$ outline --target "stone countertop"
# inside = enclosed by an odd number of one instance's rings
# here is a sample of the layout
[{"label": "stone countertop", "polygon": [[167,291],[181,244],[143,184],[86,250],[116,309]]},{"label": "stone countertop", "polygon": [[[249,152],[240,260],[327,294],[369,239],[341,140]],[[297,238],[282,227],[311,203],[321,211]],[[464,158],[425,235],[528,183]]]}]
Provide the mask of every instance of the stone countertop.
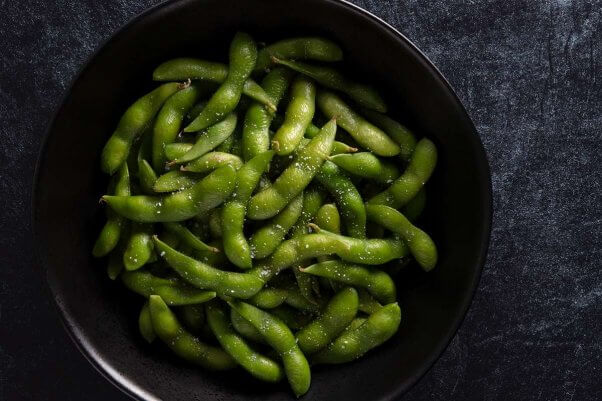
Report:
[{"label": "stone countertop", "polygon": [[[495,210],[489,256],[481,282],[465,322],[447,350],[425,377],[402,399],[407,400],[597,400],[602,398],[601,362],[602,304],[602,114],[602,0],[356,0],[352,1],[384,19],[410,38],[438,67],[454,87],[474,121],[484,143],[491,164]],[[34,261],[29,223],[33,171],[43,131],[73,77],[92,52],[123,24],[158,0],[84,0],[26,1],[0,0],[0,46],[2,70],[0,77],[0,190],[2,236],[0,243],[0,400],[127,400],[126,396],[102,378],[75,348],[64,331],[51,302],[42,272]]]}]

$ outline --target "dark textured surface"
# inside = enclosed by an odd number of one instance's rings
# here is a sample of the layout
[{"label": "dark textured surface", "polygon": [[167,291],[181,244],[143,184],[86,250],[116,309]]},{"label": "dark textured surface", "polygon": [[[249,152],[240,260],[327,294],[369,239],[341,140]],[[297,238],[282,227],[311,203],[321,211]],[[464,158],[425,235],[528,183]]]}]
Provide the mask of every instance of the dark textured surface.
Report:
[{"label": "dark textured surface", "polygon": [[[495,210],[489,260],[467,319],[441,360],[404,399],[413,400],[508,400],[600,400],[602,288],[600,269],[602,242],[601,180],[602,122],[601,60],[602,40],[602,1],[512,1],[372,0],[355,2],[387,20],[419,46],[451,82],[477,126],[489,155],[493,178]],[[72,78],[88,57],[118,27],[156,1],[1,1],[0,46],[2,53],[2,73],[0,77],[1,152],[2,234],[0,241],[0,399],[114,400],[127,398],[97,374],[73,346],[61,326],[49,296],[43,273],[34,262],[29,229],[31,185],[35,160],[45,126]]]}]

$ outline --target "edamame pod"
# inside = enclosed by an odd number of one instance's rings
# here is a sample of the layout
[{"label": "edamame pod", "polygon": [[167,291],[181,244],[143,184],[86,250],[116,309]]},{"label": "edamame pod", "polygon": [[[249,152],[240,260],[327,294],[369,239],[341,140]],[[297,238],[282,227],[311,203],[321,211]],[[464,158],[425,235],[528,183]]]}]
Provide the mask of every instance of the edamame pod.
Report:
[{"label": "edamame pod", "polygon": [[405,205],[402,210],[402,213],[409,221],[414,222],[419,218],[423,211],[426,205],[426,190],[424,185],[416,195],[416,196]]},{"label": "edamame pod", "polygon": [[366,214],[363,199],[353,183],[341,170],[337,165],[327,160],[322,166],[316,176],[316,178],[332,195],[341,211],[347,234],[352,237],[359,238],[366,238]]},{"label": "edamame pod", "polygon": [[152,343],[156,339],[156,334],[153,327],[148,302],[145,302],[140,312],[138,321],[139,331],[142,336],[148,343]]},{"label": "edamame pod", "polygon": [[165,100],[181,88],[180,83],[167,83],[160,86],[146,95],[139,99],[129,107],[121,118],[116,129],[108,141],[103,149],[101,157],[101,167],[103,172],[111,175],[126,161],[131,147],[133,143],[140,134],[144,132]]},{"label": "edamame pod", "polygon": [[230,165],[237,170],[243,165],[242,159],[235,155],[228,153],[215,151],[206,154],[181,167],[182,171],[201,173],[207,173],[225,165]]},{"label": "edamame pod", "polygon": [[400,235],[408,245],[410,252],[414,257],[420,266],[426,271],[430,271],[435,267],[437,260],[437,247],[428,234],[415,226],[402,214],[398,211],[390,207],[383,205],[366,205],[366,209],[369,219],[381,225],[387,229]]},{"label": "edamame pod", "polygon": [[230,318],[233,328],[240,334],[244,337],[250,340],[261,344],[265,344],[265,341],[259,331],[244,318],[234,309],[230,307]]},{"label": "edamame pod", "polygon": [[308,391],[311,380],[311,374],[309,364],[297,344],[294,336],[288,327],[279,319],[268,313],[249,304],[238,301],[231,301],[227,303],[257,329],[266,341],[280,356],[284,366],[284,370],[290,385],[297,398]]},{"label": "edamame pod", "polygon": [[278,246],[283,240],[286,235],[300,217],[303,206],[303,191],[289,203],[282,211],[254,233],[251,237],[249,241],[254,258],[261,259],[270,255]]},{"label": "edamame pod", "polygon": [[313,354],[326,346],[340,334],[349,325],[356,315],[358,307],[358,296],[356,290],[350,287],[347,287],[339,292],[330,300],[322,314],[296,334],[297,341],[300,348],[305,354]]},{"label": "edamame pod", "polygon": [[151,258],[154,247],[151,238],[153,227],[151,224],[135,223],[132,226],[131,235],[128,241],[123,257],[123,263],[127,271],[137,270],[147,263]]},{"label": "edamame pod", "polygon": [[292,60],[312,60],[330,62],[342,61],[343,57],[343,53],[340,47],[335,43],[324,38],[316,37],[296,37],[278,41],[264,48],[258,52],[257,62],[255,68],[256,72],[262,71],[268,68],[272,62],[270,57],[274,57]]},{"label": "edamame pod", "polygon": [[255,275],[248,273],[240,273],[220,270],[185,255],[175,250],[164,243],[156,237],[152,237],[159,254],[180,276],[184,280],[198,288],[210,290],[214,291],[223,296],[227,296],[241,298],[248,298],[256,294],[262,288],[264,283]]},{"label": "edamame pod", "polygon": [[[156,81],[184,81],[188,79],[210,81],[221,84],[226,80],[229,72],[228,68],[225,64],[207,61],[191,58],[176,58],[163,63],[156,68],[153,73],[153,79]],[[263,104],[271,110],[275,111],[276,107],[272,102],[267,93],[263,90],[261,86],[251,79],[247,79],[243,85],[242,93],[251,98]]]},{"label": "edamame pod", "polygon": [[360,153],[339,154],[331,156],[329,160],[344,170],[352,174],[360,177],[367,178],[383,183],[389,184],[399,177],[401,173],[395,164],[382,159],[369,152],[358,152]]},{"label": "edamame pod", "polygon": [[165,155],[165,145],[172,143],[176,140],[177,136],[180,131],[183,119],[186,114],[192,107],[198,98],[201,91],[200,83],[196,82],[171,96],[164,104],[158,113],[153,127],[152,138],[152,164],[155,171],[160,172],[164,171],[165,165],[168,160]]},{"label": "edamame pod", "polygon": [[230,47],[230,62],[228,74],[225,80],[217,91],[213,95],[203,110],[184,130],[186,132],[194,132],[207,128],[221,120],[235,109],[241,97],[244,85],[255,65],[257,56],[257,49],[254,41],[248,34],[239,32],[235,34]]},{"label": "edamame pod", "polygon": [[[304,193],[303,206],[301,215],[291,230],[291,239],[309,233],[308,225],[317,213],[324,200],[324,194],[315,188],[309,188]],[[308,301],[315,303],[315,298],[313,292],[314,285],[314,280],[312,276],[302,273],[299,269],[305,266],[309,263],[306,259],[291,267],[301,293]]]},{"label": "edamame pod", "polygon": [[359,265],[347,263],[335,260],[317,263],[302,269],[303,272],[321,277],[323,277],[349,285],[365,288],[379,301],[385,303],[390,303],[395,301],[396,297],[396,288],[394,283],[390,276],[383,271],[377,269]]},{"label": "edamame pod", "polygon": [[199,365],[210,370],[227,370],[236,366],[236,363],[231,356],[219,348],[205,344],[185,330],[178,321],[175,315],[169,308],[160,296],[156,295],[151,295],[149,302],[150,312],[154,330],[157,335],[175,354],[189,362]]},{"label": "edamame pod", "polygon": [[[386,239],[359,239],[337,235],[321,229],[320,233],[303,235],[283,242],[272,255],[260,263],[256,268],[249,272],[263,281],[267,282],[281,271],[304,260],[316,257],[336,254],[341,259],[349,262],[374,265],[380,265],[407,255],[408,249],[404,242],[396,238]],[[312,225],[316,230],[320,230],[318,226]]]},{"label": "edamame pod", "polygon": [[360,105],[383,113],[387,111],[387,106],[383,99],[380,95],[373,87],[351,81],[334,68],[324,66],[312,65],[300,62],[271,58],[275,63],[283,65],[311,78],[325,87],[339,91],[347,95]]},{"label": "edamame pod", "polygon": [[331,151],[336,131],[336,120],[332,120],[322,128],[321,133],[317,136],[303,149],[298,154],[294,160],[293,164],[286,169],[276,180],[272,186],[258,193],[249,200],[248,215],[251,219],[266,219],[274,216],[280,211],[297,195],[309,184]]},{"label": "edamame pod", "polygon": [[329,203],[322,205],[316,214],[314,221],[316,225],[325,230],[338,234],[341,232],[341,222],[339,213],[337,208],[335,204]]},{"label": "edamame pod", "polygon": [[416,144],[416,139],[413,133],[407,128],[398,122],[383,114],[366,108],[362,108],[361,113],[367,117],[372,123],[387,133],[400,147],[400,155],[404,160],[409,161],[414,151]]},{"label": "edamame pod", "polygon": [[232,166],[225,166],[216,170],[193,186],[185,190],[163,196],[103,196],[103,200],[117,213],[132,220],[139,222],[166,222],[183,221],[201,213],[207,212],[222,203],[234,190],[236,186],[236,172]]},{"label": "edamame pod", "polygon": [[403,206],[413,199],[430,177],[436,165],[437,159],[437,150],[433,142],[426,138],[422,138],[417,144],[411,160],[407,169],[398,179],[393,182],[389,188],[370,199],[367,203],[374,204],[383,204],[397,209]]},{"label": "edamame pod", "polygon": [[216,293],[211,291],[205,291],[192,287],[176,278],[165,279],[153,275],[147,271],[137,271],[127,272],[121,273],[121,279],[124,285],[129,289],[147,298],[154,294],[160,295],[169,305],[187,305],[203,303],[216,297]]},{"label": "edamame pod", "polygon": [[258,307],[262,309],[272,309],[281,305],[287,300],[288,293],[285,289],[277,288],[264,288],[252,297],[247,300],[247,302]]},{"label": "edamame pod", "polygon": [[[265,109],[261,103],[255,102],[247,109],[244,121],[242,135],[242,147],[243,157],[245,161],[249,160],[258,154],[269,150],[270,144],[270,135],[269,130],[273,115]],[[276,68],[266,75],[262,83],[263,87],[274,103],[278,105],[290,83],[292,78],[292,74],[290,70],[283,68]]]},{"label": "edamame pod", "polygon": [[349,362],[360,357],[368,351],[382,344],[394,335],[400,325],[401,315],[400,309],[397,303],[392,303],[385,306],[381,309],[368,317],[364,324],[355,329],[346,331],[326,348],[318,353],[312,358],[312,362],[318,364],[333,364]]},{"label": "edamame pod", "polygon": [[237,176],[238,185],[236,190],[231,199],[223,207],[221,217],[221,228],[225,253],[229,260],[237,266],[244,269],[248,269],[252,267],[252,252],[251,247],[246,238],[243,231],[244,221],[246,213],[248,201],[253,191],[257,186],[262,175],[267,169],[274,153],[273,151],[266,151],[256,156],[249,161],[238,171]]},{"label": "edamame pod", "polygon": [[[101,257],[106,255],[116,247],[122,235],[123,228],[128,223],[121,216],[109,209],[107,211],[107,221],[95,243],[92,253],[94,257]],[[127,163],[123,163],[120,168],[117,175],[112,178],[114,182],[114,192],[116,196],[130,196],[130,178]]]},{"label": "edamame pod", "polygon": [[172,143],[166,145],[164,151],[166,156],[168,160],[172,160],[177,159],[181,157],[185,154],[193,147],[193,143]]},{"label": "edamame pod", "polygon": [[293,83],[291,87],[291,100],[288,105],[283,123],[274,135],[272,142],[272,146],[278,155],[287,155],[293,152],[299,144],[308,126],[312,121],[315,111],[315,104],[316,88],[313,82],[303,77],[298,77]]},{"label": "edamame pod", "polygon": [[186,171],[172,170],[158,177],[153,186],[153,190],[158,193],[172,192],[186,189],[191,187],[199,181],[202,176],[192,173],[184,172]]},{"label": "edamame pod", "polygon": [[170,222],[168,223],[163,223],[163,226],[170,232],[174,234],[179,238],[181,243],[186,245],[197,251],[219,252],[219,249],[216,248],[205,243],[196,236],[187,228],[183,224],[175,222]]},{"label": "edamame pod", "polygon": [[229,355],[240,365],[252,375],[258,379],[270,382],[277,382],[282,378],[283,374],[281,367],[274,361],[253,350],[241,336],[233,329],[229,320],[223,307],[216,302],[212,302],[206,306],[207,316],[207,320],[212,331],[220,344]]},{"label": "edamame pod", "polygon": [[358,144],[367,149],[380,156],[394,156],[400,153],[400,146],[378,128],[370,123],[354,111],[339,97],[333,93],[325,91],[319,91],[317,97],[317,103],[323,113],[330,118],[336,117],[338,125],[351,135]]},{"label": "edamame pod", "polygon": [[214,149],[232,135],[236,127],[237,121],[236,113],[229,113],[220,121],[206,129],[206,132],[202,133],[194,145],[183,155],[169,162],[167,166],[189,162],[206,154]]}]

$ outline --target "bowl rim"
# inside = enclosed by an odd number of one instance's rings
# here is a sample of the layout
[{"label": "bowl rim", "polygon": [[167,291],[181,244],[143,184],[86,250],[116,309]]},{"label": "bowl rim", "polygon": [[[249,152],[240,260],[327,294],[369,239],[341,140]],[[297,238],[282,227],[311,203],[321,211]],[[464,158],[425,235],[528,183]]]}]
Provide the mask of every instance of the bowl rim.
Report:
[{"label": "bowl rim", "polygon": [[[107,38],[101,41],[81,65],[65,89],[47,125],[40,142],[34,170],[31,195],[31,229],[34,248],[34,257],[37,263],[46,273],[46,281],[51,292],[55,309],[67,333],[76,347],[89,363],[108,381],[131,398],[141,400],[159,400],[156,396],[150,393],[114,368],[99,355],[94,346],[88,343],[85,335],[71,319],[65,309],[46,268],[39,242],[40,235],[37,229],[38,192],[40,169],[45,157],[51,133],[54,129],[58,115],[63,108],[71,93],[75,84],[89,67],[91,63],[110,43],[114,41],[127,30],[147,17],[168,7],[178,7],[193,0],[165,0],[138,13],[118,28]],[[393,392],[384,397],[389,400],[396,400],[416,385],[425,374],[429,372],[455,337],[466,317],[479,285],[480,279],[486,263],[490,242],[493,213],[493,194],[490,168],[487,153],[477,129],[453,87],[431,60],[407,37],[386,21],[363,8],[346,0],[320,0],[324,2],[337,4],[362,14],[373,22],[383,27],[415,53],[417,62],[445,87],[449,95],[458,107],[462,118],[469,126],[476,140],[477,150],[477,163],[485,180],[481,194],[486,211],[482,224],[484,234],[480,242],[480,252],[476,274],[461,305],[461,311],[445,336],[441,338],[431,357],[425,361],[405,385],[398,386]]]}]

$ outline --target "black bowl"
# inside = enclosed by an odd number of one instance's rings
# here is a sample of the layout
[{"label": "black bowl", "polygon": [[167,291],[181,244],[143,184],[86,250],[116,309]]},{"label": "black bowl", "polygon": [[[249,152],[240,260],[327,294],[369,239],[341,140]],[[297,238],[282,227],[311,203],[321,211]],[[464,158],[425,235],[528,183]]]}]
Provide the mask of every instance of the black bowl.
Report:
[{"label": "black bowl", "polygon": [[99,171],[99,154],[125,107],[154,85],[150,79],[153,67],[172,56],[197,56],[209,59],[226,59],[228,44],[235,30],[247,30],[259,41],[269,41],[297,34],[321,34],[336,40],[345,50],[347,69],[384,89],[392,113],[420,134],[434,139],[441,154],[436,172],[428,187],[428,211],[423,223],[439,246],[440,264],[428,275],[411,268],[399,278],[399,299],[403,314],[401,329],[393,339],[354,363],[326,368],[315,368],[307,400],[352,399],[388,400],[398,398],[426,372],[448,344],[463,319],[476,288],[485,259],[489,239],[492,207],[489,169],[483,147],[471,121],[448,83],[419,50],[389,25],[354,5],[336,0],[204,0],[167,2],[142,14],[118,32],[90,60],[78,76],[51,123],[37,167],[34,196],[35,219],[34,226],[41,262],[46,267],[48,282],[69,334],[89,361],[112,382],[128,394],[141,399],[181,399],[276,400],[293,398],[285,382],[276,386],[259,383],[241,371],[216,375],[179,362],[161,347],[144,345],[137,331],[136,321],[140,300],[106,278],[104,263],[91,258],[91,249],[103,219],[98,200],[107,182]]}]

